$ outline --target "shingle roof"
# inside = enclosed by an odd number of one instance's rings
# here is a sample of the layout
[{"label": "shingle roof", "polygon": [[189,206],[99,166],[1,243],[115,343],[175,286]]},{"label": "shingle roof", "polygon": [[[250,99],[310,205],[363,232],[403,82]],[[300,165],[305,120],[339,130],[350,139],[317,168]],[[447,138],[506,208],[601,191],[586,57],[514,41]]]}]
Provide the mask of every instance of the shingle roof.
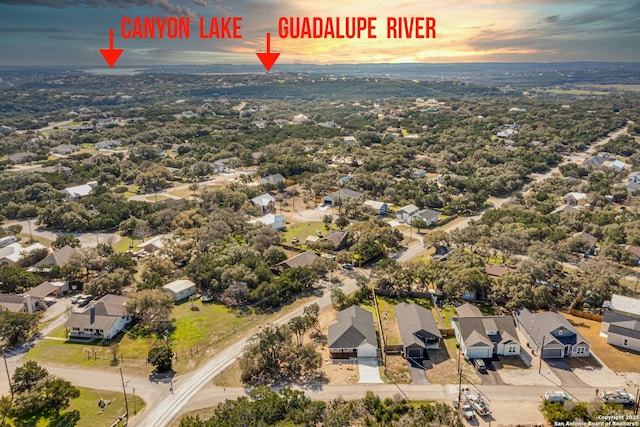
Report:
[{"label": "shingle roof", "polygon": [[[559,314],[554,312],[547,312],[531,313],[526,307],[522,307],[515,311],[515,317],[538,347],[541,345],[544,339],[545,345],[554,342],[559,342],[566,345],[581,342],[587,342],[584,338],[566,318]],[[555,336],[550,333],[562,327],[572,333],[571,334],[562,336],[556,335]]]},{"label": "shingle roof", "polygon": [[337,322],[330,326],[328,330],[328,348],[357,348],[364,344],[370,344],[377,347],[377,340],[372,313],[355,305],[341,311],[337,315]]},{"label": "shingle roof", "polygon": [[[475,317],[463,317],[453,318],[458,325],[461,334],[467,348],[474,345],[484,344],[493,346],[495,344],[503,344],[511,342],[519,343],[513,320],[510,316],[479,316]],[[490,334],[488,332],[497,332]]]},{"label": "shingle roof", "polygon": [[58,288],[48,281],[45,281],[32,288],[26,293],[31,296],[35,298],[44,298],[53,293],[57,291]]},{"label": "shingle roof", "polygon": [[63,247],[56,250],[51,254],[46,257],[34,265],[34,267],[44,266],[49,265],[56,265],[62,267],[68,264],[75,253],[76,252],[74,248],[68,245]]},{"label": "shingle roof", "polygon": [[70,328],[84,328],[110,330],[114,323],[119,317],[123,317],[127,315],[126,303],[127,297],[107,294],[92,306],[90,306],[81,312],[72,312],[64,326]]},{"label": "shingle roof", "polygon": [[611,306],[612,310],[637,316],[640,316],[640,299],[633,298],[614,294],[611,300]]},{"label": "shingle roof", "polygon": [[459,317],[478,317],[482,316],[482,312],[479,309],[479,308],[469,303],[466,303],[456,308],[456,311]]},{"label": "shingle roof", "polygon": [[426,348],[423,340],[416,334],[427,335],[434,337],[441,338],[441,334],[431,311],[417,304],[408,304],[403,302],[395,306],[396,318],[403,343],[405,347],[415,344],[421,347]]},{"label": "shingle roof", "polygon": [[163,289],[169,290],[177,294],[178,293],[193,287],[195,287],[195,283],[189,280],[185,279],[179,279],[181,280],[176,280],[162,286]]},{"label": "shingle roof", "polygon": [[309,251],[302,253],[295,256],[276,265],[279,266],[285,266],[291,268],[299,267],[303,267],[311,265],[319,257],[314,252]]},{"label": "shingle roof", "polygon": [[251,202],[259,206],[267,206],[271,203],[275,203],[275,198],[268,193],[266,193],[259,196],[255,197],[251,199]]},{"label": "shingle roof", "polygon": [[263,177],[259,182],[262,185],[270,184],[273,185],[277,184],[281,182],[286,181],[285,180],[284,176],[278,173],[279,174],[274,174]]}]

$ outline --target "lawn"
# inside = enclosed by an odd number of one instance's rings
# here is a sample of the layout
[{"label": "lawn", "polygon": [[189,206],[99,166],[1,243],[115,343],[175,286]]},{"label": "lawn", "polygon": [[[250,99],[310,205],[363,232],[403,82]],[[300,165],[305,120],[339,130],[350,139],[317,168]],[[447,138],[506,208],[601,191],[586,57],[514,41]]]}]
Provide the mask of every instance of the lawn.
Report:
[{"label": "lawn", "polygon": [[217,386],[224,387],[240,387],[244,386],[241,380],[241,371],[240,367],[239,362],[236,361],[230,366],[220,374],[213,379],[213,384]]},{"label": "lawn", "polygon": [[597,355],[607,367],[616,372],[640,372],[640,354],[626,350],[607,344],[606,339],[599,336],[601,328],[601,322],[576,317],[565,313],[562,313],[583,336],[591,347],[591,351]]},{"label": "lawn", "polygon": [[[114,243],[113,248],[115,251],[124,252],[131,249],[132,245],[135,246],[135,243],[133,239],[127,236],[122,236],[120,240],[115,244]],[[141,241],[137,242],[140,243]]]},{"label": "lawn", "polygon": [[[293,222],[287,226],[287,230],[284,234],[286,242],[290,242],[293,238],[297,238],[302,244],[309,235],[315,236],[318,229],[326,236],[327,230],[323,222],[317,222],[303,223]],[[336,228],[332,223],[331,228]]]},{"label": "lawn", "polygon": [[451,319],[457,315],[456,308],[452,306],[446,306],[440,308],[440,312],[443,318],[441,319],[437,309],[435,307],[431,309],[438,324],[444,329],[451,329]]},{"label": "lawn", "polygon": [[[57,420],[53,418],[40,418],[35,426],[68,426],[72,425],[83,426],[108,426],[113,424],[121,415],[126,414],[123,394],[114,392],[103,391],[78,387],[80,391],[80,396],[70,402],[70,407],[61,413],[61,417]],[[133,415],[134,411],[134,397],[128,393],[127,400],[129,406],[130,414]],[[144,401],[139,397],[135,397],[135,408],[138,412],[144,407]],[[99,414],[100,409],[97,404],[100,399],[112,402]],[[9,425],[15,425],[15,419],[9,419]],[[73,414],[72,411],[78,411],[79,421],[73,422],[78,419],[77,415]]]}]

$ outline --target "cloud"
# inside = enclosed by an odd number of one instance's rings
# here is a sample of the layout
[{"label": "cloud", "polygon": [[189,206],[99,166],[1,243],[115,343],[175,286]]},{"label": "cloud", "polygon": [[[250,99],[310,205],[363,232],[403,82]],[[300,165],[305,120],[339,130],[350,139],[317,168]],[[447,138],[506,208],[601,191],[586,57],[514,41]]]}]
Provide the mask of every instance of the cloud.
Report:
[{"label": "cloud", "polygon": [[[57,9],[64,9],[76,7],[96,8],[127,9],[134,7],[155,7],[160,8],[166,12],[171,14],[194,15],[194,12],[188,7],[182,6],[168,0],[0,0],[0,4],[12,6],[32,6],[47,7]],[[192,3],[198,6],[204,7],[208,6],[208,0],[192,0],[181,3]]]},{"label": "cloud", "polygon": [[71,31],[63,28],[57,28],[35,27],[31,28],[27,27],[0,27],[0,33],[67,33]]}]

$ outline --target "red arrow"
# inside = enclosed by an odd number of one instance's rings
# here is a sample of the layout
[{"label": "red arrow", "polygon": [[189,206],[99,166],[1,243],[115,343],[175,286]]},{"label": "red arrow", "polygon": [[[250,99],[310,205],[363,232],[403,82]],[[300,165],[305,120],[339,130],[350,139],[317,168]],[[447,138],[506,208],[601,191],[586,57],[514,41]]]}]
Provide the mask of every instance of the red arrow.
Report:
[{"label": "red arrow", "polygon": [[114,46],[114,30],[110,29],[109,37],[110,39],[110,49],[99,49],[100,52],[111,69],[117,61],[124,50],[122,49],[114,49],[113,44]]},{"label": "red arrow", "polygon": [[266,53],[255,53],[258,57],[267,71],[271,71],[270,70],[278,58],[280,54],[279,52],[272,53],[270,49],[270,34],[268,31],[266,34]]}]

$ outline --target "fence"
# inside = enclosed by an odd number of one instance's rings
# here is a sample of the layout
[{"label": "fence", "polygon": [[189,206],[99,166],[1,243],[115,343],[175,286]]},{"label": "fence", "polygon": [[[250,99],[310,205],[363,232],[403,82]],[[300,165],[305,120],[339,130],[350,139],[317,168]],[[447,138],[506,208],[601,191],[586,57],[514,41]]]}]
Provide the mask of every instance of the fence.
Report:
[{"label": "fence", "polygon": [[587,312],[571,308],[568,313],[574,316],[591,320],[602,322],[603,318],[603,316],[599,314]]},{"label": "fence", "polygon": [[403,345],[385,345],[385,354],[390,355],[398,355],[402,354],[403,349]]},{"label": "fence", "polygon": [[378,289],[374,289],[374,295],[385,296],[401,297],[420,298],[431,298],[431,294],[427,292],[410,291],[394,290]]},{"label": "fence", "polygon": [[442,336],[445,337],[451,336],[454,335],[454,329],[450,328],[449,329],[439,328],[439,330]]}]

